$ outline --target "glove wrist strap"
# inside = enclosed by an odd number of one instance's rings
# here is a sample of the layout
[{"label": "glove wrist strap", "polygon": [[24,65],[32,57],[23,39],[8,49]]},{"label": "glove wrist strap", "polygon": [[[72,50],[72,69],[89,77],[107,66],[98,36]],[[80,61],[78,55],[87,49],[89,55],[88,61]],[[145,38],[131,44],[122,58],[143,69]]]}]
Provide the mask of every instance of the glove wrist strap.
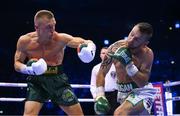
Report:
[{"label": "glove wrist strap", "polygon": [[126,67],[126,71],[128,75],[128,76],[132,77],[139,71],[137,67],[132,63],[128,64]]},{"label": "glove wrist strap", "polygon": [[29,67],[23,64],[20,70],[21,73],[26,74],[34,75],[35,74],[32,68],[33,67]]},{"label": "glove wrist strap", "polygon": [[102,86],[98,87],[96,89],[96,94],[97,98],[99,96],[104,96],[105,95],[104,91],[104,87]]}]

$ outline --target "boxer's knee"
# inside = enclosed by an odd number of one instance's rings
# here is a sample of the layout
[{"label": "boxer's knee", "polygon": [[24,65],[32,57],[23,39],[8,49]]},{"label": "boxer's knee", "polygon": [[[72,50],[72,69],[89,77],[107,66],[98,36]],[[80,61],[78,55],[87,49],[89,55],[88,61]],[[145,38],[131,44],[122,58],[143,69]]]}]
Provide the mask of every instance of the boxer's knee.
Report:
[{"label": "boxer's knee", "polygon": [[42,104],[37,102],[32,101],[28,101],[25,103],[24,114],[22,115],[27,116],[33,116],[31,115],[36,116],[38,115],[40,110],[42,106]]},{"label": "boxer's knee", "polygon": [[31,108],[28,109],[27,107],[24,111],[24,112],[23,116],[33,116],[31,115],[36,116],[39,114],[32,108],[30,109]]},{"label": "boxer's knee", "polygon": [[117,108],[114,112],[114,116],[121,115],[128,115],[129,114],[128,111],[123,108]]}]

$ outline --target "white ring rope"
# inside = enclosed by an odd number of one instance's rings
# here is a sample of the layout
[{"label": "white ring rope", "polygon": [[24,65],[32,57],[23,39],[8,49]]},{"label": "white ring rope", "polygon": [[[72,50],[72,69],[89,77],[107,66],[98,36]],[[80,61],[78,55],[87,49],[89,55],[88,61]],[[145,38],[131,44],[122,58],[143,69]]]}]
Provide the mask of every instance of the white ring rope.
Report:
[{"label": "white ring rope", "polygon": [[[25,98],[6,98],[2,97],[1,99],[0,97],[0,101],[14,102],[21,102],[25,100]],[[86,98],[79,98],[78,100],[81,102],[94,102],[94,99]],[[170,100],[175,101],[180,101],[180,96],[175,96],[177,97],[174,97],[166,99],[166,101],[172,101]],[[50,100],[47,102],[52,102]]]},{"label": "white ring rope", "polygon": [[175,96],[177,97],[174,97],[166,99],[168,101],[172,100],[173,101],[180,101],[180,96]]},{"label": "white ring rope", "polygon": [[[0,82],[0,87],[27,87],[27,84],[25,83],[10,83]],[[82,85],[78,84],[72,84],[70,85],[74,88],[90,88],[90,85],[84,85],[80,84]]]},{"label": "white ring rope", "polygon": [[[27,84],[25,83],[10,83],[0,82],[0,87],[27,87]],[[0,98],[0,101],[5,101],[9,102],[7,101],[14,102],[22,102],[22,101],[26,99],[24,98]],[[85,85],[75,84],[71,84],[71,87],[76,88],[90,88],[90,85]],[[94,99],[79,98],[78,100],[81,102],[94,102]]]},{"label": "white ring rope", "polygon": [[[10,83],[0,82],[0,87],[27,87],[27,84],[25,83]],[[0,101],[9,101],[16,102],[20,102],[26,99],[24,98],[0,98]],[[173,82],[162,84],[165,86],[163,87],[168,87],[173,86],[180,85],[180,81],[175,81],[177,82]],[[71,84],[72,87],[75,88],[90,88],[90,85]],[[77,99],[81,102],[94,102],[94,99],[88,99],[90,98],[84,99],[86,98],[79,98],[81,99]],[[175,96],[177,97],[173,97],[170,99],[166,99],[168,102],[169,100],[176,101],[180,101],[180,96]]]},{"label": "white ring rope", "polygon": [[177,82],[171,82],[163,84],[164,87],[168,87],[173,86],[180,85],[180,81],[175,81]]},{"label": "white ring rope", "polygon": [[[21,102],[25,100],[25,98],[0,98],[0,101],[13,102]],[[82,98],[77,99],[80,101],[78,102],[94,102],[94,99]],[[51,100],[46,101],[49,102],[51,102]]]},{"label": "white ring rope", "polygon": [[[27,87],[27,84],[25,83],[10,83],[0,82],[0,86],[3,87]],[[163,84],[164,87],[168,87],[173,86],[180,85],[180,81],[175,81],[177,82],[172,82]],[[84,85],[80,84],[82,85],[78,84],[72,84],[70,85],[74,88],[90,88],[90,85]]]}]

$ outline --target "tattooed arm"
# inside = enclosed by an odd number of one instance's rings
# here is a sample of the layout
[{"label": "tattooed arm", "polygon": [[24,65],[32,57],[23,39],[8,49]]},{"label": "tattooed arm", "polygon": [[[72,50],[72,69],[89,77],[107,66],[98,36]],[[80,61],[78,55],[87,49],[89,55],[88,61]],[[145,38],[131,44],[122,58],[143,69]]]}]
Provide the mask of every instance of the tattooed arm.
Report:
[{"label": "tattooed arm", "polygon": [[[103,86],[104,88],[105,78],[105,77],[109,70],[112,64],[112,58],[110,58],[107,54],[101,64],[101,66],[97,75],[96,86],[98,87]],[[108,53],[114,53],[117,49],[118,48],[122,46],[128,45],[127,44],[125,40],[120,40],[116,42],[109,46],[108,51]]]},{"label": "tattooed arm", "polygon": [[106,55],[104,59],[101,64],[100,68],[98,72],[97,76],[96,80],[97,78],[96,83],[96,85],[97,87],[102,86],[104,87],[105,81],[105,77],[109,70],[112,64],[112,58],[110,58],[110,57]]},{"label": "tattooed arm", "polygon": [[97,114],[107,114],[107,112],[108,112],[110,108],[109,103],[105,96],[104,86],[105,82],[105,77],[110,68],[112,64],[112,59],[110,58],[106,55],[104,58],[104,59],[101,64],[99,71],[97,75],[96,82],[96,88],[97,86],[96,90],[95,99],[94,110],[96,113]]},{"label": "tattooed arm", "polygon": [[127,46],[127,42],[124,40],[120,40],[110,45],[108,49],[108,53],[113,53],[120,47]]},{"label": "tattooed arm", "polygon": [[105,77],[110,68],[112,64],[112,59],[110,58],[106,55],[104,58],[104,59],[101,64],[99,71],[97,75],[96,86],[97,86],[96,91],[95,102],[94,106],[94,110],[96,113],[97,114],[106,114],[109,110],[110,108],[109,103],[105,96],[104,87],[105,81]]}]

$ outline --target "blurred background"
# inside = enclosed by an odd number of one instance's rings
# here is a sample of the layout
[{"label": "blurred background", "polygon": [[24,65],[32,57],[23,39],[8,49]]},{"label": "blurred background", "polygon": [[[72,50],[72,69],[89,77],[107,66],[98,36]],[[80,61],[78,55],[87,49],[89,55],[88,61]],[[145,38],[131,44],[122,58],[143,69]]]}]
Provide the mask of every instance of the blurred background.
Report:
[{"label": "blurred background", "polygon": [[[57,22],[56,29],[59,32],[67,33],[75,36],[79,36],[88,39],[92,39],[95,43],[97,47],[97,50],[95,58],[91,63],[87,64],[82,63],[77,56],[76,49],[66,48],[64,60],[63,62],[65,71],[69,77],[70,83],[77,84],[90,84],[90,76],[92,67],[100,62],[99,53],[101,47],[108,46],[118,40],[125,38],[136,23],[141,22],[148,22],[154,26],[154,34],[149,46],[154,51],[155,57],[152,70],[150,81],[155,82],[178,81],[180,77],[180,55],[178,51],[179,47],[180,31],[180,12],[179,6],[180,2],[177,0],[108,0],[13,0],[3,0],[0,5],[0,21],[1,25],[0,32],[1,35],[0,40],[0,82],[16,82],[14,83],[26,82],[25,76],[15,72],[13,65],[14,61],[14,55],[17,41],[21,35],[34,31],[34,25],[33,20],[35,13],[39,10],[44,9],[51,10],[54,14]],[[24,102],[0,102],[0,114],[23,114]],[[8,88],[0,87],[0,97],[26,97],[26,88]],[[40,114],[52,114],[57,115],[64,113],[58,107],[50,103],[46,103],[42,109]],[[79,98],[92,98],[89,89],[74,89],[74,91]],[[93,107],[93,103],[81,103],[85,114],[90,115],[94,114]],[[177,96],[180,94],[179,87],[171,87],[171,91],[173,92],[173,96]],[[178,108],[180,105],[179,100],[173,103],[174,108],[172,112],[179,113]]]}]

